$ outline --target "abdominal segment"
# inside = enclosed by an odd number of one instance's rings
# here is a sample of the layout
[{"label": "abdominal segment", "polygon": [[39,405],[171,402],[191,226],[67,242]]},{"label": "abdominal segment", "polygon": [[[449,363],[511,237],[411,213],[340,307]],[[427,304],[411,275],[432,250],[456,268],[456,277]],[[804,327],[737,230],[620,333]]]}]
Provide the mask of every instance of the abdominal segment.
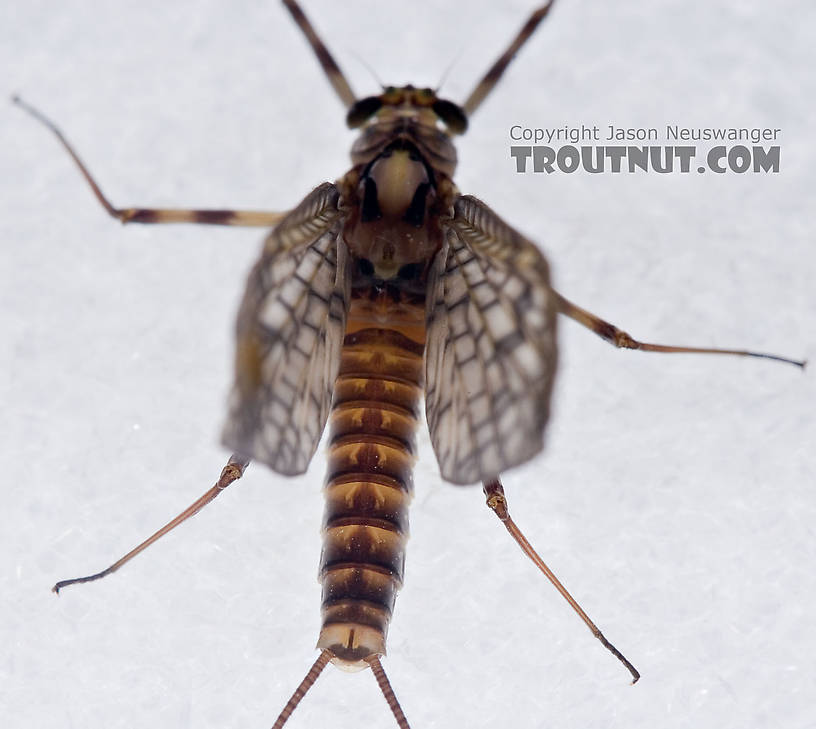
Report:
[{"label": "abdominal segment", "polygon": [[357,291],[352,298],[330,417],[330,433],[320,578],[323,587],[322,604],[323,625],[317,647],[331,652],[334,663],[351,670],[367,667],[366,658],[384,654],[387,630],[396,597],[403,581],[405,544],[408,536],[408,507],[413,493],[412,470],[415,457],[415,434],[422,394],[425,302],[388,301],[389,297]]}]

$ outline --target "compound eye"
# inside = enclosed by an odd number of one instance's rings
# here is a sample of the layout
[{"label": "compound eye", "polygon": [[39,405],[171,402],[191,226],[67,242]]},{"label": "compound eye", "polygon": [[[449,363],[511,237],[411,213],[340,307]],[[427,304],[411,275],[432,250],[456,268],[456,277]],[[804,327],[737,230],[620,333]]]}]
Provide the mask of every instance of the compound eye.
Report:
[{"label": "compound eye", "polygon": [[438,100],[433,103],[432,109],[453,134],[461,134],[466,131],[468,124],[467,118],[463,109],[455,103],[445,100]]},{"label": "compound eye", "polygon": [[348,128],[357,128],[361,126],[378,111],[382,106],[382,101],[380,97],[372,96],[357,100],[348,110],[346,120]]}]

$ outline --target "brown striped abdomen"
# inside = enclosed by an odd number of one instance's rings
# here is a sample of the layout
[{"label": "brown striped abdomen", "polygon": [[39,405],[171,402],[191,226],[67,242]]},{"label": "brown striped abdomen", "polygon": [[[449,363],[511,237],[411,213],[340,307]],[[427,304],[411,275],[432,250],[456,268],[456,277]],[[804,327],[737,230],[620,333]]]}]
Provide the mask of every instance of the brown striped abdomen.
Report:
[{"label": "brown striped abdomen", "polygon": [[352,670],[366,667],[365,658],[385,654],[385,638],[395,599],[403,581],[404,549],[408,534],[408,508],[413,492],[412,471],[415,454],[415,434],[422,395],[425,303],[399,303],[380,297],[352,298],[331,413],[322,555],[320,567],[323,625],[317,647],[332,652],[333,662]]}]

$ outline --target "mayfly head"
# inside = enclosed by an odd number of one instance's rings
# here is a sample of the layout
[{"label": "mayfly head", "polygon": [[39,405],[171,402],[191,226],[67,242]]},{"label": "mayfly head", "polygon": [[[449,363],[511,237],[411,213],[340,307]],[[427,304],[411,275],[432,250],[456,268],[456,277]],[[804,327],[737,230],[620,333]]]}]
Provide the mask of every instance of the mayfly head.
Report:
[{"label": "mayfly head", "polygon": [[397,118],[411,118],[427,125],[436,125],[440,122],[447,134],[462,134],[467,130],[468,122],[464,109],[453,102],[437,97],[435,90],[430,88],[416,88],[410,84],[403,87],[386,86],[380,96],[369,96],[355,102],[348,111],[346,120],[349,128],[359,128],[375,118],[386,120]]},{"label": "mayfly head", "polygon": [[414,148],[429,165],[449,178],[453,176],[457,160],[456,152],[451,139],[451,135],[463,133],[467,127],[467,118],[463,109],[453,102],[438,98],[434,90],[407,85],[402,87],[385,87],[381,95],[365,97],[351,104],[347,114],[347,126],[361,129],[360,137],[354,143],[351,154],[354,165],[368,165],[396,141]]}]

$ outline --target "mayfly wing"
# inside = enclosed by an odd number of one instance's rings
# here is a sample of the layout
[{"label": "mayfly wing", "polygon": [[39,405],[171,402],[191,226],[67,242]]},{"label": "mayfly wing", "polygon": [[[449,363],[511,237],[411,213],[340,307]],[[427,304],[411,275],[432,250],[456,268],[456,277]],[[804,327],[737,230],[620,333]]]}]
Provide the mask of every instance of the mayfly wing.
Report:
[{"label": "mayfly wing", "polygon": [[537,247],[499,218],[488,206],[471,196],[458,197],[452,218],[446,226],[446,248],[437,260],[429,292],[426,367],[426,413],[432,442],[443,478],[451,482],[464,484],[493,479],[501,472],[528,460],[542,448],[556,361],[556,325],[557,301],[551,289],[548,264]]},{"label": "mayfly wing", "polygon": [[345,246],[340,236],[344,215],[338,208],[339,195],[336,186],[326,182],[307,196],[267,237],[261,257],[251,271],[237,321],[236,377],[230,400],[229,415],[223,434],[224,443],[238,454],[265,463],[279,473],[293,475],[305,472],[318,444],[330,410],[333,384],[337,374],[348,305],[350,279]]},{"label": "mayfly wing", "polygon": [[[64,586],[98,580],[116,571],[156,541],[199,511],[242,475],[251,458],[266,463],[285,475],[304,472],[317,446],[326,421],[345,328],[349,283],[344,244],[338,242],[344,214],[338,209],[339,194],[334,184],[324,183],[307,196],[300,205],[282,218],[265,242],[261,258],[251,272],[238,320],[238,343],[235,386],[232,393],[230,414],[223,439],[235,452],[214,486],[159,530],[101,572],[57,582],[52,589],[58,593]],[[257,219],[248,222],[242,212],[234,224],[257,224]],[[81,162],[77,162],[95,190],[99,190]],[[206,220],[192,220],[188,222],[216,222],[213,215]],[[193,214],[213,211],[178,211]]]},{"label": "mayfly wing", "polygon": [[473,197],[459,197],[454,204],[454,217],[447,223],[446,244],[433,271],[428,317],[426,359],[426,414],[432,441],[443,479],[464,484],[482,481],[488,504],[523,550],[563,596],[597,638],[630,672],[635,683],[641,675],[619,650],[609,642],[549,568],[510,517],[499,474],[532,458],[542,447],[557,359],[555,328],[560,299],[550,284],[548,264],[537,247],[500,219],[488,206]]}]

